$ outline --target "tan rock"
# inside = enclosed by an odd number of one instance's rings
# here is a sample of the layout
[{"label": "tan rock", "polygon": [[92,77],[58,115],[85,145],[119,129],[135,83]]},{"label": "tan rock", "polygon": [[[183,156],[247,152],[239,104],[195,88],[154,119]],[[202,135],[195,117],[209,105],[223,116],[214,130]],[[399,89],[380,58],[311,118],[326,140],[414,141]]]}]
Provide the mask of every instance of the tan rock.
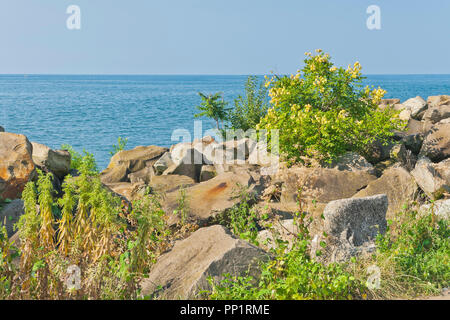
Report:
[{"label": "tan rock", "polygon": [[105,184],[105,186],[118,195],[123,197],[130,202],[140,199],[145,193],[146,192],[145,185],[141,183],[134,183],[134,184],[127,182],[117,182],[119,183],[115,183]]},{"label": "tan rock", "polygon": [[411,171],[411,175],[413,176],[417,183],[424,192],[432,199],[439,198],[443,192],[450,192],[450,159],[445,160],[439,163],[432,163],[427,157],[421,157],[417,162],[415,168]]},{"label": "tan rock", "polygon": [[149,277],[141,282],[142,295],[163,299],[197,299],[199,291],[210,289],[207,277],[211,277],[216,281],[223,279],[223,275],[228,273],[233,276],[237,276],[249,274],[255,276],[259,274],[257,266],[261,261],[269,259],[267,255],[263,250],[233,236],[227,229],[219,225],[215,225],[210,227],[199,229],[186,239],[176,243],[173,249],[159,258],[157,262],[151,270]]},{"label": "tan rock", "polygon": [[427,103],[424,99],[419,96],[417,96],[417,97],[409,99],[406,101],[402,103],[405,108],[411,112],[411,116],[412,118],[417,120],[421,120],[422,117],[427,108]]},{"label": "tan rock", "polygon": [[127,181],[128,174],[139,171],[147,167],[151,167],[167,150],[166,148],[155,146],[139,146],[131,150],[120,151],[112,157],[107,169],[102,172],[100,176],[103,183],[110,183]]},{"label": "tan rock", "polygon": [[365,171],[342,171],[335,169],[317,168],[293,167],[286,170],[281,170],[275,177],[283,181],[281,202],[296,202],[298,189],[300,186],[302,189],[302,199],[314,199],[318,202],[324,203],[339,199],[351,197],[359,191],[364,188],[377,177]]},{"label": "tan rock", "polygon": [[45,145],[34,142],[32,142],[33,149],[32,156],[34,163],[40,167],[42,167],[58,176],[60,178],[62,178],[69,173],[70,169],[71,161],[71,157],[70,153],[66,150],[53,150]]},{"label": "tan rock", "polygon": [[441,105],[446,105],[450,104],[450,96],[448,95],[441,95],[437,96],[432,96],[428,97],[427,102],[429,108],[433,108],[437,107]]},{"label": "tan rock", "polygon": [[[247,172],[240,172],[239,174],[228,172],[219,175],[212,179],[195,185],[186,189],[187,202],[189,207],[190,217],[194,220],[200,223],[206,223],[212,219],[218,214],[222,213],[236,204],[241,200],[236,196],[239,186],[246,187],[251,191],[255,188],[255,182],[252,176]],[[179,196],[179,191],[168,192],[165,198],[164,205],[166,213],[170,213],[177,209]],[[173,224],[178,222],[178,217],[175,215],[170,215],[169,220],[169,224]]]},{"label": "tan rock", "polygon": [[189,187],[195,184],[195,180],[187,176],[179,175],[165,175],[163,176],[153,176],[150,181],[149,185],[154,193],[165,193],[177,190],[182,187]]},{"label": "tan rock", "polygon": [[20,196],[27,182],[33,179],[36,175],[35,166],[32,157],[32,145],[24,135],[21,135],[12,133],[0,132],[0,198],[5,199],[14,199]]},{"label": "tan rock", "polygon": [[200,177],[200,182],[208,181],[209,180],[215,177],[217,174],[216,170],[214,165],[204,165],[201,170]]},{"label": "tan rock", "polygon": [[418,191],[418,186],[412,176],[408,172],[408,171],[401,167],[392,167],[384,171],[381,177],[369,183],[367,187],[354,195],[353,198],[359,198],[378,195],[379,194],[387,194],[389,204],[387,212],[387,218],[390,219],[403,210],[402,207],[406,204],[415,199]]},{"label": "tan rock", "polygon": [[425,137],[420,153],[428,158],[434,162],[439,162],[446,159],[450,157],[450,123],[444,120],[436,124],[435,124]]}]

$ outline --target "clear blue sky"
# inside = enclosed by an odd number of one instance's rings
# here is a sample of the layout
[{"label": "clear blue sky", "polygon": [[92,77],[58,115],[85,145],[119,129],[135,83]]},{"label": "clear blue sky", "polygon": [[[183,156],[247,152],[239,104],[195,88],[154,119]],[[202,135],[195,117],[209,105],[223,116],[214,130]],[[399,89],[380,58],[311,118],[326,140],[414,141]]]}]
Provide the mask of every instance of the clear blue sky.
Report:
[{"label": "clear blue sky", "polygon": [[[218,0],[0,0],[0,73],[89,74],[242,74],[291,73],[301,66],[304,52],[320,48],[330,53],[338,65],[346,65],[357,60],[361,62],[365,74],[450,73],[450,0]],[[366,26],[367,8],[371,3],[381,7],[381,30],[369,31]],[[81,8],[81,30],[68,30],[66,8],[73,3]]]}]

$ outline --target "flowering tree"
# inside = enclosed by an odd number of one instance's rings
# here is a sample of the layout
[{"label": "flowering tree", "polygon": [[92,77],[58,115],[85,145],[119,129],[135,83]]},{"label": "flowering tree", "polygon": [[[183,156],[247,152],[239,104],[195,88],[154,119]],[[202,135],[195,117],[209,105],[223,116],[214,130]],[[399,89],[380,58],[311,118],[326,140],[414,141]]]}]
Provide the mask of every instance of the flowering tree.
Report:
[{"label": "flowering tree", "polygon": [[280,129],[279,138],[280,152],[286,156],[288,160],[295,162],[300,161],[303,156],[312,157],[322,160],[330,161],[347,151],[354,151],[364,154],[368,152],[370,147],[376,139],[386,143],[392,136],[395,129],[401,130],[405,124],[398,117],[398,112],[391,107],[380,109],[378,106],[386,91],[362,86],[361,65],[357,61],[353,66],[349,65],[347,69],[335,67],[330,60],[330,56],[317,49],[316,54],[306,53],[305,65],[303,69],[290,76],[281,76],[275,75],[270,79],[266,77],[266,85],[269,89],[271,107],[266,116],[259,122],[258,129],[266,129],[268,133],[272,129]]}]

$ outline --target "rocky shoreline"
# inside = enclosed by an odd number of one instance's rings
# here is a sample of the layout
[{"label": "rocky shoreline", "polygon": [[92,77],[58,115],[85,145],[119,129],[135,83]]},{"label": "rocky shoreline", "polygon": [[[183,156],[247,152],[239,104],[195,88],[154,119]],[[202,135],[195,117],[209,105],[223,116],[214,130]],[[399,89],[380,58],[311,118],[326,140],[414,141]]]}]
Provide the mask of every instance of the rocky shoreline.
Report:
[{"label": "rocky shoreline", "polygon": [[[309,227],[313,239],[312,252],[323,240],[328,246],[320,259],[324,263],[346,261],[353,256],[373,251],[375,237],[386,230],[387,221],[395,218],[405,205],[413,205],[420,214],[429,214],[431,209],[437,218],[450,219],[450,95],[428,97],[426,101],[418,96],[402,103],[397,99],[383,100],[380,109],[390,105],[401,112],[399,117],[408,122],[405,132],[395,132],[393,143],[388,145],[374,144],[373,151],[367,159],[358,154],[349,152],[331,164],[308,167],[297,165],[289,167],[275,156],[268,153],[264,145],[247,138],[219,143],[211,137],[174,145],[169,149],[156,146],[142,146],[117,153],[112,157],[109,166],[99,175],[103,185],[130,204],[150,193],[164,194],[163,206],[169,225],[176,226],[181,217],[173,213],[178,206],[180,190],[184,190],[189,205],[188,220],[197,230],[184,239],[178,241],[172,249],[160,257],[142,286],[144,294],[170,299],[193,298],[199,291],[208,287],[207,277],[220,278],[223,273],[240,274],[252,267],[256,261],[270,258],[267,251],[273,244],[274,232],[289,243],[298,231],[293,218],[299,208],[314,218]],[[54,187],[61,196],[64,179],[68,174],[77,175],[71,168],[71,156],[67,150],[53,150],[44,145],[30,141],[23,135],[6,132],[0,126],[0,200],[12,199],[1,208],[0,219],[5,224],[10,238],[14,235],[13,226],[23,213],[23,203],[20,196],[27,182],[36,178],[36,168],[54,174]],[[218,223],[242,200],[234,195],[240,187],[253,195],[253,205],[269,217],[267,224],[272,226],[259,225],[259,247],[237,238]]]}]

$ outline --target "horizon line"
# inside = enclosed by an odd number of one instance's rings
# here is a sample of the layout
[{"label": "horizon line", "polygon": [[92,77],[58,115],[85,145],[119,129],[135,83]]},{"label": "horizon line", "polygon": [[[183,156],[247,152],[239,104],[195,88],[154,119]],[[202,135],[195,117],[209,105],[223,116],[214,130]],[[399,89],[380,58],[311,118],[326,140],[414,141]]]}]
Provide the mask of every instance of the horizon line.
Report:
[{"label": "horizon line", "polygon": [[[268,75],[274,73],[259,73],[253,74],[249,73],[237,74],[224,74],[216,73],[218,74],[208,73],[197,74],[183,73],[178,74],[176,73],[166,73],[168,74],[160,73],[151,74],[141,73],[0,73],[0,76],[263,76]],[[410,76],[419,75],[450,75],[450,73],[366,73],[361,76],[384,75],[412,75]],[[285,73],[278,73],[283,75]]]}]

